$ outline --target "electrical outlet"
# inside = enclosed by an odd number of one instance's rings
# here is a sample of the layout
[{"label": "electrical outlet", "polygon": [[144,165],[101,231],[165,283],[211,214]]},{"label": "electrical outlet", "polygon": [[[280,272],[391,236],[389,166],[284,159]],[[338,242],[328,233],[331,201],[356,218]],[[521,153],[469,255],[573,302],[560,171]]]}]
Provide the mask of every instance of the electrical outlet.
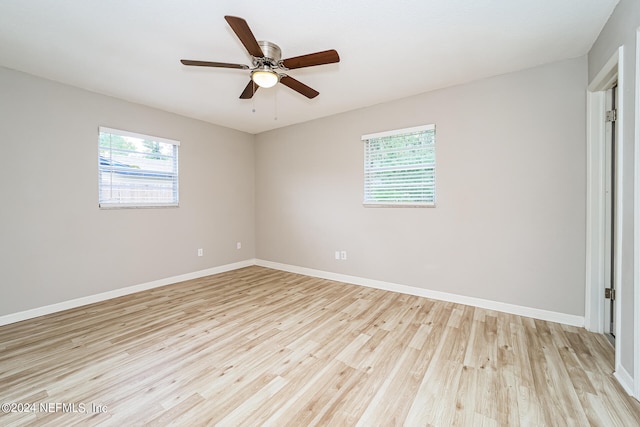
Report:
[{"label": "electrical outlet", "polygon": [[241,249],[242,245],[241,242],[237,242],[236,247],[238,250]]},{"label": "electrical outlet", "polygon": [[347,258],[347,251],[341,251],[340,254],[340,259],[342,260],[346,260]]},{"label": "electrical outlet", "polygon": [[340,260],[340,251],[335,251],[335,258],[336,260]]},{"label": "electrical outlet", "polygon": [[203,255],[203,249],[201,248],[199,248],[197,252],[197,255],[200,257],[204,256]]}]

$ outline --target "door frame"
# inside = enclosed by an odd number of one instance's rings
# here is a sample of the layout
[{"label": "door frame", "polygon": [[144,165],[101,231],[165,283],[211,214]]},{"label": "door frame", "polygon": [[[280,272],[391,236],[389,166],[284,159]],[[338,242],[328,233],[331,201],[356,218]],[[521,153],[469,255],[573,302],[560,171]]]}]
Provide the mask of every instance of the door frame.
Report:
[{"label": "door frame", "polygon": [[634,360],[634,397],[640,401],[640,295],[640,27],[636,31],[636,46],[635,85],[636,89],[635,98],[635,124],[634,147],[634,252]]},{"label": "door frame", "polygon": [[[586,280],[585,303],[585,326],[588,330],[599,333],[604,333],[604,287],[604,266],[605,258],[604,247],[605,231],[604,227],[605,207],[604,181],[605,177],[605,93],[617,80],[618,90],[618,116],[617,125],[615,192],[615,221],[616,225],[614,238],[616,259],[613,266],[614,272],[616,294],[621,295],[621,287],[622,196],[622,157],[624,88],[623,73],[623,46],[620,46],[592,81],[587,90],[587,189],[586,236]],[[615,323],[615,372],[621,371],[620,358],[620,349],[625,337],[621,335],[621,321],[620,298],[616,298],[615,303],[616,318]]]},{"label": "door frame", "polygon": [[[610,287],[616,289],[617,272],[613,263],[619,256],[616,245],[616,231],[619,224],[616,217],[617,211],[616,199],[618,195],[616,185],[617,161],[616,157],[618,124],[617,119],[611,122],[605,121],[605,189],[605,210],[604,259],[605,264],[604,287]],[[610,341],[617,334],[615,329],[617,321],[615,317],[616,312],[615,295],[613,299],[604,299],[604,315],[603,322],[605,335]],[[617,109],[616,95],[617,89],[617,77],[611,88],[605,89],[605,110]]]}]

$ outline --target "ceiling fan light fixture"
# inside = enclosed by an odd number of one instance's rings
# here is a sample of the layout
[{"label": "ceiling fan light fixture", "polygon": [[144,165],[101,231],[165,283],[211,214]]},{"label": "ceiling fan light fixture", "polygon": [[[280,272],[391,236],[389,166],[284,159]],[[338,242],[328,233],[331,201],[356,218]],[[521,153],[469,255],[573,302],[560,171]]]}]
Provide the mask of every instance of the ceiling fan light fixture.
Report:
[{"label": "ceiling fan light fixture", "polygon": [[282,53],[280,47],[269,41],[257,41],[246,21],[241,17],[226,15],[225,19],[252,59],[252,66],[241,64],[183,59],[179,61],[185,66],[193,66],[250,70],[250,80],[241,94],[239,99],[251,99],[259,87],[270,88],[280,83],[311,100],[320,94],[319,92],[286,74],[280,74],[279,71],[287,72],[288,70],[341,62],[337,51],[333,49],[292,57],[282,60]]},{"label": "ceiling fan light fixture", "polygon": [[276,85],[279,81],[279,77],[277,73],[272,71],[269,67],[265,66],[254,70],[251,74],[251,78],[255,84],[263,88],[270,88]]}]

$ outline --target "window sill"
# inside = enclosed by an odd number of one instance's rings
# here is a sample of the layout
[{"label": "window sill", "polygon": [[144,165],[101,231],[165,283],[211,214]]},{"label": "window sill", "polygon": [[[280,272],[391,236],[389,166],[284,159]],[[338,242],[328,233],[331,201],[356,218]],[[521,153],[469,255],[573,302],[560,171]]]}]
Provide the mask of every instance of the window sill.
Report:
[{"label": "window sill", "polygon": [[177,204],[151,204],[147,205],[131,204],[120,204],[106,203],[102,203],[98,205],[99,209],[111,210],[112,209],[143,209],[166,208],[177,208],[180,206]]},{"label": "window sill", "polygon": [[363,203],[363,206],[367,208],[434,208],[436,207],[435,203]]}]

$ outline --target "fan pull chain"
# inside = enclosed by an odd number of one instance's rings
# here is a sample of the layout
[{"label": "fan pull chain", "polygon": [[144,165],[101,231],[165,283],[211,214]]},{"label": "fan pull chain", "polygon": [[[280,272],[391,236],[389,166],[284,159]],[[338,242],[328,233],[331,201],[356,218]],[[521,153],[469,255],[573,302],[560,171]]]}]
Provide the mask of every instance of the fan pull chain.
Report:
[{"label": "fan pull chain", "polygon": [[252,84],[252,98],[251,96],[252,102],[252,112],[255,113],[255,86],[256,85]]},{"label": "fan pull chain", "polygon": [[278,91],[277,88],[274,92],[274,121],[277,121],[278,119],[277,101],[277,95]]}]

